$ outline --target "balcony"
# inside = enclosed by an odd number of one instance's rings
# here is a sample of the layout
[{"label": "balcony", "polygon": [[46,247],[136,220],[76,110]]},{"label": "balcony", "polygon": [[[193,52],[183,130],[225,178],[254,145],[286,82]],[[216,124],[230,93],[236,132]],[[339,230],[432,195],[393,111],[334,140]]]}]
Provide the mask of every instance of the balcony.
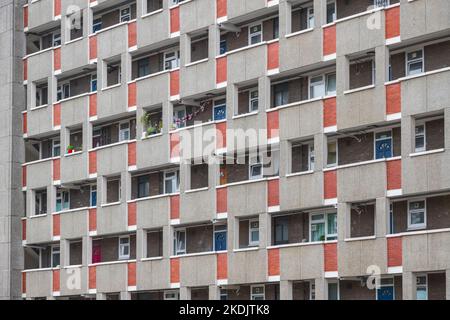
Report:
[{"label": "balcony", "polygon": [[227,14],[228,20],[236,19],[237,18],[241,18],[241,16],[248,15],[252,13],[257,12],[263,13],[262,11],[267,8],[267,0],[263,0],[245,1],[245,4],[238,0],[227,0]]},{"label": "balcony", "polygon": [[28,110],[27,117],[27,136],[30,137],[36,136],[52,132],[53,130],[53,106],[48,104],[37,107]]},{"label": "balcony", "polygon": [[228,284],[257,283],[264,283],[267,279],[267,268],[260,266],[267,266],[267,254],[265,250],[246,250],[242,251],[236,251],[228,257]]},{"label": "balcony", "polygon": [[26,220],[27,229],[27,233],[26,238],[27,244],[39,243],[43,243],[52,241],[53,236],[52,229],[52,220],[53,218],[51,214],[44,215],[38,215],[33,217]]},{"label": "balcony", "polygon": [[75,69],[79,69],[85,66],[89,65],[89,46],[88,37],[82,37],[70,41],[65,43],[61,48],[61,73],[68,72]]},{"label": "balcony", "polygon": [[182,34],[192,32],[209,26],[215,24],[215,11],[216,6],[214,1],[206,0],[199,0],[191,2],[180,3],[180,31]]},{"label": "balcony", "polygon": [[170,287],[169,278],[170,280],[170,270],[169,259],[147,259],[149,260],[137,261],[137,290],[155,290],[162,289]]},{"label": "balcony", "polygon": [[53,73],[53,48],[48,48],[50,49],[43,50],[27,56],[27,63],[28,67],[27,72],[27,80],[30,81],[40,80],[41,79],[50,77]]},{"label": "balcony", "polygon": [[29,7],[28,22],[28,26],[29,30],[37,30],[44,25],[48,26],[54,24],[55,16],[57,12],[54,11],[54,5],[60,2],[56,0],[42,0],[40,1],[33,1],[29,3]]}]

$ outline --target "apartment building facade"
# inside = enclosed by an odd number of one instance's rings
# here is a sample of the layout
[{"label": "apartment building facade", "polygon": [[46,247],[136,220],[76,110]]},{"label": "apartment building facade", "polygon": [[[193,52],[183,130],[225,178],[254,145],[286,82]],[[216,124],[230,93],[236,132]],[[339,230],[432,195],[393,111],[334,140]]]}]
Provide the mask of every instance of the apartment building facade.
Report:
[{"label": "apartment building facade", "polygon": [[[450,3],[446,0],[306,0],[135,0],[31,0],[22,7],[26,53],[22,60],[26,110],[21,114],[25,162],[21,171],[23,196],[22,239],[24,266],[21,279],[23,299],[255,299],[318,299],[450,299],[450,257],[445,249],[450,245],[450,179],[449,170],[450,108]],[[243,144],[235,140],[241,134],[248,135]]]}]

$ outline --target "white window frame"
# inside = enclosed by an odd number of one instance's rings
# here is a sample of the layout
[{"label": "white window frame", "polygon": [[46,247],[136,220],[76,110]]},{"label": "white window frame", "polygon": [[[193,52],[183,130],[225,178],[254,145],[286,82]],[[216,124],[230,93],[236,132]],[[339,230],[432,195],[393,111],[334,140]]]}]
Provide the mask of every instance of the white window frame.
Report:
[{"label": "white window frame", "polygon": [[[254,88],[249,90],[249,112],[255,112],[259,110],[259,92],[258,88]],[[252,97],[253,92],[254,93],[256,93],[256,97]],[[253,104],[255,102],[256,102],[256,106],[254,109]]]},{"label": "white window frame", "polygon": [[[327,148],[326,153],[327,157],[326,162],[326,167],[328,168],[335,167],[337,166],[339,162],[338,161],[338,140],[336,139],[329,139],[331,140],[327,141]],[[328,147],[330,143],[335,143],[336,147],[336,161],[333,163],[328,163],[328,154],[329,152]]]},{"label": "white window frame", "polygon": [[[415,199],[409,199],[407,204],[408,206],[408,213],[407,220],[408,230],[426,229],[427,225],[427,203],[426,199],[422,198],[417,198]],[[411,214],[414,213],[418,213],[422,212],[423,211],[424,218],[424,222],[420,224],[411,224]],[[424,208],[422,209],[410,209],[410,204],[416,202],[423,202],[424,204]]]},{"label": "white window frame", "polygon": [[[226,234],[228,238],[228,234],[227,225],[224,223],[214,224],[213,239],[213,251],[217,251],[216,246],[215,237],[216,233],[226,233]],[[225,227],[224,229],[218,230],[216,229],[219,227]],[[226,242],[228,240],[227,238]]]},{"label": "white window frame", "polygon": [[[173,191],[172,189],[172,193],[176,193],[179,192],[179,186],[178,181],[179,171],[175,169],[176,170],[168,170],[164,171],[164,194],[167,194],[166,183],[166,181],[171,180],[172,180],[172,186],[174,182],[175,183],[175,187]],[[172,174],[170,173],[174,173],[174,176],[172,177],[167,177],[168,174]]]},{"label": "white window frame", "polygon": [[175,129],[176,128],[182,128],[186,127],[186,121],[181,122],[178,124],[174,121],[177,119],[182,119],[180,118],[178,118],[178,113],[182,112],[183,114],[184,112],[184,116],[183,118],[186,117],[186,106],[184,105],[180,106],[178,106],[174,108],[173,113],[174,111],[173,121]]},{"label": "white window frame", "polygon": [[[395,301],[395,281],[394,277],[382,277],[380,280],[380,288],[387,287],[392,287],[393,289],[393,296]],[[376,300],[378,300],[378,290],[376,290]],[[386,281],[388,280],[389,282]]]},{"label": "white window frame", "polygon": [[[263,171],[263,166],[259,155],[250,155],[249,158],[249,180],[255,180],[260,179],[264,176]],[[253,175],[253,173],[252,172],[254,167],[258,167],[259,165],[261,168],[260,172],[261,171],[260,175]]]},{"label": "white window frame", "polygon": [[[61,45],[61,33],[59,31],[55,31],[52,35],[52,43],[53,47],[56,47]],[[57,43],[58,41],[59,43],[59,44]]]},{"label": "white window frame", "polygon": [[[316,75],[314,76],[309,76],[308,79],[308,96],[309,100],[313,99],[320,98],[324,97],[326,93],[326,84],[324,75]],[[313,97],[312,94],[312,83],[316,83],[315,84],[315,86],[322,85],[323,89],[323,93],[321,96]],[[313,82],[312,79],[321,77],[321,81],[315,81]]]},{"label": "white window frame", "polygon": [[[174,248],[174,255],[181,255],[186,254],[187,250],[186,242],[187,236],[186,228],[179,228],[181,229],[174,230],[174,242],[173,240]],[[177,236],[181,233],[184,234],[182,244],[183,242],[183,248],[179,248],[178,244],[179,240],[178,241],[179,237]]]},{"label": "white window frame", "polygon": [[[70,98],[70,81],[63,81],[65,82],[61,82],[57,87],[57,101],[58,101]],[[60,99],[58,99],[58,95],[60,94]]]},{"label": "white window frame", "polygon": [[[260,225],[259,218],[253,218],[255,219],[251,219],[250,218],[249,223],[248,240],[249,246],[259,246],[260,232],[259,227]],[[253,232],[257,232],[258,234],[258,241],[252,241],[252,234]],[[254,228],[250,225],[255,222],[259,223],[258,224],[258,228]]]},{"label": "white window frame", "polygon": [[310,280],[309,283],[310,291],[309,289],[310,296],[310,300],[316,300],[316,293],[315,284],[315,280]]},{"label": "white window frame", "polygon": [[[414,128],[414,151],[417,152],[421,152],[426,151],[427,148],[426,143],[426,123],[423,121],[416,121]],[[423,147],[419,148],[416,145],[416,138],[423,136],[424,142]],[[423,134],[417,134],[416,132],[416,128],[422,126],[423,126]]]},{"label": "white window frame", "polygon": [[[249,46],[258,44],[263,42],[263,24],[260,22],[248,26],[248,44]],[[257,32],[253,33],[251,33],[251,29],[254,27],[258,27],[256,26],[260,26],[261,30]],[[253,43],[252,42],[252,38],[256,37],[259,36],[260,36],[260,41]]]},{"label": "white window frame", "polygon": [[[47,87],[37,87],[36,85],[35,94],[35,107],[39,107],[43,106],[48,105],[48,96],[49,88],[47,84]],[[43,99],[43,89],[46,88],[47,90],[47,104],[44,104],[42,103]],[[39,94],[39,99],[37,99],[37,94]]]},{"label": "white window frame", "polygon": [[314,140],[313,142],[308,144],[308,170],[310,171],[314,171],[315,167],[315,155]]},{"label": "white window frame", "polygon": [[[52,141],[52,157],[59,157],[61,154],[61,143],[60,138],[53,138]],[[56,148],[58,147],[59,149],[59,155],[56,155],[55,151],[55,147]]]},{"label": "white window frame", "polygon": [[[226,120],[226,103],[227,105],[226,97],[221,97],[214,99],[213,103],[212,118],[215,121],[222,121]],[[222,108],[220,107],[225,107],[225,119],[219,120],[217,120],[214,118],[215,114],[215,109],[218,108]]]},{"label": "white window frame", "polygon": [[307,12],[307,29],[313,29],[315,26],[315,19],[314,6],[313,6],[306,8]]},{"label": "white window frame", "polygon": [[[417,274],[416,277],[416,284],[415,282],[416,290],[416,301],[417,299],[417,288],[425,288],[426,300],[428,300],[428,274]],[[425,284],[418,285],[417,281],[419,277],[420,278],[423,277],[424,277],[426,282]]]},{"label": "white window frame", "polygon": [[[375,0],[373,1],[374,3],[374,8],[382,8],[386,7],[390,5],[390,0]],[[382,4],[378,2],[383,1],[383,3]]]},{"label": "white window frame", "polygon": [[[118,240],[118,259],[121,260],[128,260],[130,259],[131,251],[131,245],[130,236],[128,235],[126,236],[120,236]],[[123,239],[125,239],[129,242],[125,243],[121,243],[122,238]],[[128,254],[125,254],[124,252],[126,247],[128,247]]]},{"label": "white window frame", "polygon": [[[35,190],[34,193],[34,199],[33,204],[34,206],[33,215],[43,215],[47,214],[48,210],[47,203],[46,204],[47,209],[45,213],[42,212],[43,204],[43,193],[45,190],[47,200],[48,198],[47,190],[46,189],[42,189],[40,190]],[[39,206],[38,211],[40,212],[39,214],[35,214],[36,212],[36,199],[39,198]]]},{"label": "white window frame", "polygon": [[[172,290],[168,291],[164,291],[164,300],[179,300],[179,292],[177,291]],[[171,295],[174,295],[172,298]]]},{"label": "white window frame", "polygon": [[[56,191],[56,195],[55,208],[59,198],[61,201],[61,210],[57,212],[61,212],[65,211],[70,210],[70,193],[68,190],[60,189],[62,190],[57,191],[59,190]],[[68,208],[64,208],[64,193],[66,193],[68,197]],[[57,195],[60,194],[59,196]]]},{"label": "white window frame", "polygon": [[329,0],[327,1],[326,14],[326,19],[327,17],[327,15],[328,5],[333,4],[334,6],[334,13],[332,19],[332,21],[327,21],[329,20],[325,21],[328,23],[326,24],[331,23],[332,23],[337,20],[337,5],[335,0]]},{"label": "white window frame", "polygon": [[[123,121],[119,122],[119,142],[125,141],[129,141],[131,137],[131,124],[129,120],[125,121]],[[128,128],[121,129],[122,125],[128,125]],[[124,136],[126,132],[128,135],[128,139],[124,139]]]},{"label": "white window frame", "polygon": [[373,159],[376,160],[376,145],[377,141],[381,140],[385,140],[388,138],[377,138],[377,134],[388,132],[390,133],[391,145],[391,152],[392,158],[394,155],[394,144],[393,133],[392,128],[387,129],[383,128],[382,129],[374,131],[374,149],[373,154],[374,152]]},{"label": "white window frame", "polygon": [[[120,8],[119,9],[119,21],[120,23],[130,21],[131,19],[131,6],[125,6]],[[122,14],[122,11],[128,9],[128,13],[124,14]]]},{"label": "white window frame", "polygon": [[[251,300],[265,300],[265,286],[263,285],[251,285],[250,292],[251,296]],[[262,288],[263,293],[253,293],[253,289],[256,288]],[[262,299],[257,299],[258,297],[262,297]]]},{"label": "white window frame", "polygon": [[[420,73],[415,74],[415,75],[422,74],[425,72],[425,60],[424,49],[422,48],[418,49],[415,49],[409,50],[405,52],[405,64],[406,76],[414,76],[410,74],[410,65],[419,62],[421,62],[422,66],[422,72]],[[408,59],[408,54],[415,52],[420,51],[421,51],[422,55],[422,57],[420,58],[414,59],[410,61]]]},{"label": "white window frame", "polygon": [[[163,53],[164,61],[164,71],[171,70],[178,68],[180,64],[180,55],[179,50],[176,50],[172,51],[167,51]],[[167,67],[167,63],[170,62],[170,68]],[[172,55],[173,53],[173,57],[168,57],[168,55]],[[175,64],[173,63],[175,60]]]},{"label": "white window frame", "polygon": [[335,79],[335,87],[337,84],[337,76],[335,72],[332,72],[325,75],[325,96],[331,96],[336,95],[336,86],[333,92],[328,90],[329,82],[329,77],[333,75],[334,75]]},{"label": "white window frame", "polygon": [[337,300],[340,300],[340,291],[339,280],[328,280],[327,285],[327,296],[328,294],[329,288],[329,284],[336,284],[337,292]]},{"label": "white window frame", "polygon": [[[310,242],[313,242],[312,237],[312,226],[313,224],[324,223],[324,239],[323,241],[331,241],[336,239],[328,239],[331,238],[336,238],[337,240],[337,232],[334,234],[328,234],[328,215],[332,214],[336,214],[336,219],[337,217],[337,212],[335,211],[329,211],[327,212],[310,212],[309,217],[309,238]],[[318,220],[314,220],[314,222],[313,223],[312,217],[316,215],[323,215],[323,219]],[[317,241],[321,241],[323,240],[315,240]]]},{"label": "white window frame", "polygon": [[[59,268],[61,264],[60,246],[58,245],[52,245],[51,248],[51,268]],[[53,266],[54,260],[54,255],[56,254],[60,255],[59,256],[60,263],[56,266]]]}]

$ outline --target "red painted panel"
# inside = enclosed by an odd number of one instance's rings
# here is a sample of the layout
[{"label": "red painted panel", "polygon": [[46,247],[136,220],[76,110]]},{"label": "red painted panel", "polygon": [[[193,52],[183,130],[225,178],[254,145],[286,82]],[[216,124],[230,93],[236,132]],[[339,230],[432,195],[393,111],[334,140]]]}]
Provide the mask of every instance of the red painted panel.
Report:
[{"label": "red painted panel", "polygon": [[277,109],[276,111],[272,111],[267,113],[267,138],[269,139],[279,137],[279,113]]},{"label": "red painted panel", "polygon": [[60,158],[53,160],[53,181],[57,181],[60,180]]},{"label": "red painted panel", "polygon": [[170,135],[170,158],[176,158],[180,156],[180,137],[178,133],[173,133],[171,134]]},{"label": "red painted panel", "polygon": [[217,254],[217,279],[219,280],[223,280],[228,278],[228,264],[227,253],[219,253],[221,254]]},{"label": "red painted panel", "polygon": [[279,193],[279,179],[268,180],[268,207],[277,206],[280,204]]},{"label": "red painted panel", "polygon": [[23,219],[22,222],[22,240],[26,240],[26,233],[27,227],[26,229],[27,224],[27,220],[25,219]]},{"label": "red painted panel", "polygon": [[333,54],[337,53],[336,52],[336,25],[332,25],[325,28],[323,28],[323,55],[325,56]]},{"label": "red painted panel", "polygon": [[280,275],[280,251],[277,247],[277,249],[273,249],[267,250],[268,258],[268,275],[271,276],[276,276]]},{"label": "red painted panel", "polygon": [[216,0],[216,14],[217,18],[223,17],[227,16],[227,0]]},{"label": "red painted panel", "polygon": [[28,6],[24,6],[23,9],[23,22],[24,28],[28,27]]},{"label": "red painted panel", "polygon": [[179,6],[176,7],[171,9],[170,10],[170,32],[172,33],[179,32],[180,30],[180,19]]},{"label": "red painted panel", "polygon": [[92,117],[97,115],[97,95],[96,93],[89,95],[89,117]]},{"label": "red painted panel", "polygon": [[173,219],[179,219],[180,217],[180,199],[179,195],[175,195],[170,197],[170,218]]},{"label": "red painted panel", "polygon": [[227,134],[227,122],[224,121],[216,124],[216,148],[219,149],[226,148],[227,142],[226,144]]},{"label": "red painted panel", "polygon": [[129,203],[128,204],[128,226],[136,226],[136,219],[137,209],[136,202],[131,202]]},{"label": "red painted panel", "polygon": [[89,281],[89,289],[96,289],[96,267],[94,266],[89,266],[89,278],[88,283]]},{"label": "red painted panel", "polygon": [[23,133],[26,134],[27,132],[27,114],[25,111],[22,115],[23,120],[22,127]]},{"label": "red painted panel", "polygon": [[60,290],[60,270],[53,270],[52,274],[53,282],[53,292],[59,292]]},{"label": "red painted panel", "polygon": [[54,50],[54,71],[61,70],[61,48],[57,48],[55,49]]},{"label": "red painted panel", "polygon": [[180,263],[179,258],[173,258],[171,259],[170,260],[170,283],[179,283],[180,281]]},{"label": "red painted panel", "polygon": [[97,242],[93,242],[92,255],[92,263],[98,263],[102,262],[102,252],[101,243]]},{"label": "red painted panel", "polygon": [[387,190],[392,190],[401,189],[402,185],[402,163],[400,159],[398,160],[387,161]]},{"label": "red painted panel", "polygon": [[22,272],[22,293],[26,294],[26,273],[24,272]]},{"label": "red painted panel", "polygon": [[134,22],[128,23],[128,46],[129,48],[133,47],[137,45],[137,26],[135,20]]},{"label": "red painted panel", "polygon": [[325,99],[323,102],[323,119],[324,127],[336,126],[337,122],[336,113],[336,99],[335,97],[333,98]]},{"label": "red painted panel", "polygon": [[97,171],[97,160],[96,151],[90,151],[89,154],[89,174],[95,174]]},{"label": "red painted panel", "polygon": [[131,166],[136,165],[136,142],[130,142],[132,143],[128,143],[128,166]]},{"label": "red painted panel", "polygon": [[59,236],[61,235],[60,230],[60,214],[54,214],[53,217],[53,236]]},{"label": "red painted panel", "polygon": [[128,84],[128,106],[129,108],[137,106],[136,105],[136,82],[132,82]]},{"label": "red painted panel", "polygon": [[327,243],[329,244],[324,244],[324,270],[325,272],[336,271],[338,270],[337,249],[337,243]]},{"label": "red painted panel", "polygon": [[170,71],[170,96],[175,96],[179,95],[180,91],[180,70]]},{"label": "red painted panel", "polygon": [[130,262],[132,263],[128,263],[128,286],[136,286],[136,263],[134,262]]},{"label": "red painted panel", "polygon": [[337,198],[337,172],[338,171],[334,170],[332,171],[328,171],[324,172],[324,199],[332,199]]},{"label": "red painted panel", "polygon": [[223,213],[227,212],[227,188],[225,187],[223,188],[216,189],[216,207],[217,213]]},{"label": "red painted panel", "polygon": [[54,14],[55,18],[56,16],[60,16],[61,14],[61,0],[54,0]]},{"label": "red painted panel", "polygon": [[402,266],[402,237],[389,237],[391,238],[387,238],[387,245],[388,263],[388,267],[391,267]]},{"label": "red painted panel", "polygon": [[96,231],[97,227],[96,212],[96,208],[92,208],[90,209],[89,210],[89,231]]},{"label": "red painted panel", "polygon": [[401,83],[395,83],[386,86],[386,114],[393,114],[401,112]]},{"label": "red painted panel", "polygon": [[267,48],[268,50],[268,54],[267,69],[270,70],[276,69],[279,68],[279,42],[272,42],[274,43],[270,43]]},{"label": "red painted panel", "polygon": [[22,186],[25,187],[26,187],[27,183],[27,168],[28,167],[24,166],[22,168]]},{"label": "red painted panel", "polygon": [[28,70],[28,63],[27,59],[24,59],[23,62],[23,76],[25,82],[27,80]]},{"label": "red painted panel", "polygon": [[385,35],[386,39],[388,39],[400,36],[400,6],[395,7],[391,8],[385,10],[385,18],[386,24]]},{"label": "red painted panel", "polygon": [[53,105],[53,126],[60,126],[61,124],[61,104],[58,103]]},{"label": "red painted panel", "polygon": [[216,59],[216,82],[217,84],[222,83],[227,81],[227,57],[225,56],[226,57],[221,57]]},{"label": "red painted panel", "polygon": [[92,60],[97,58],[97,37],[96,35],[89,37],[89,59]]}]

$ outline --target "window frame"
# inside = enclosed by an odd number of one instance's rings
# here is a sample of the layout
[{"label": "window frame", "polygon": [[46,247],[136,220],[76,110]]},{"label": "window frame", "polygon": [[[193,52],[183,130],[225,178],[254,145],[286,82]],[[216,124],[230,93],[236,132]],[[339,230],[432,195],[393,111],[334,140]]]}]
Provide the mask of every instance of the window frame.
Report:
[{"label": "window frame", "polygon": [[[90,196],[89,201],[90,207],[96,207],[97,205],[98,200],[97,185],[95,184],[91,184],[90,187]],[[95,205],[93,205],[93,200],[92,202],[93,197],[92,196],[94,192],[96,195],[95,200],[96,198]]]},{"label": "window frame", "polygon": [[[319,75],[311,76],[308,77],[308,98],[309,100],[314,99],[318,99],[323,98],[326,94],[326,86],[325,75],[323,74]],[[313,87],[312,86],[313,83],[316,83],[322,85],[323,89],[323,93],[321,96],[317,96],[313,97],[312,90]],[[312,80],[315,78],[319,78],[320,76],[321,80],[320,82],[318,81],[313,82]],[[316,86],[315,84],[314,88]]]},{"label": "window frame", "polygon": [[[170,180],[175,181],[175,190],[169,194],[177,193],[179,192],[179,173],[178,169],[172,169],[170,170],[165,170],[164,173],[164,184],[163,182],[164,188],[164,194],[168,194],[167,191],[166,185],[166,181]],[[168,179],[167,175],[173,173],[174,173],[174,177],[169,177]],[[173,185],[173,182],[172,183]]]},{"label": "window frame", "polygon": [[[336,72],[332,72],[325,74],[325,93],[324,93],[326,97],[329,96],[335,96],[336,94],[337,76]],[[329,77],[331,76],[334,75],[335,79],[335,86],[334,91],[329,91]]]},{"label": "window frame", "polygon": [[[263,23],[261,22],[257,22],[259,23],[255,23],[248,26],[248,46],[256,45],[262,43],[263,41]],[[260,36],[260,41],[253,43],[252,42],[252,38],[256,37],[259,36]],[[260,30],[254,33],[251,32],[251,29],[259,26],[260,28]]]},{"label": "window frame", "polygon": [[[69,210],[70,210],[70,192],[67,190],[61,189],[63,190],[56,191],[55,204],[55,212],[63,212]],[[57,211],[57,206],[58,200],[61,200],[61,210]],[[67,202],[68,206],[69,207],[65,208],[64,194],[67,194]],[[60,194],[59,196],[57,195]]]},{"label": "window frame", "polygon": [[[407,225],[408,230],[415,230],[426,229],[427,227],[427,202],[426,198],[417,198],[413,199],[408,199],[407,206],[408,204]],[[422,212],[423,210],[424,221],[423,223],[417,224],[412,224],[411,221],[411,214],[414,213],[418,213]],[[410,204],[415,202],[423,202],[424,204],[424,208],[422,209],[412,209],[411,211]]]},{"label": "window frame", "polygon": [[[311,7],[306,8],[307,12],[307,29],[311,29],[315,28],[315,17],[314,6],[309,6]],[[312,9],[312,13],[311,11]]]},{"label": "window frame", "polygon": [[[428,283],[428,274],[417,274],[416,277],[415,290],[416,288],[416,300],[428,300],[428,290],[429,292]],[[417,290],[419,287],[421,288],[425,288],[425,291],[426,299],[417,299]],[[425,278],[425,284],[421,284],[419,285],[417,282],[418,278],[420,278],[423,277]]]},{"label": "window frame", "polygon": [[[338,233],[337,232],[337,224],[336,227],[336,233],[332,234],[328,234],[328,216],[333,214],[336,215],[336,224],[337,222],[337,212],[335,211],[327,211],[323,212],[310,212],[309,215],[309,242],[315,242],[329,241],[333,241],[337,240]],[[313,224],[318,224],[323,222],[324,226],[324,240],[315,240],[313,241],[312,232],[313,232],[312,227]],[[318,216],[319,215],[323,215],[323,219],[313,221],[312,217],[314,216]]]},{"label": "window frame", "polygon": [[[248,174],[249,176],[249,180],[255,180],[262,179],[264,176],[263,169],[263,165],[262,163],[259,155],[249,155],[249,170]],[[260,175],[253,175],[253,168],[255,168],[256,167],[260,167]],[[256,158],[256,161],[253,160]]]},{"label": "window frame", "polygon": [[[416,121],[415,125],[414,126],[414,152],[416,153],[420,152],[424,152],[427,150],[426,128],[426,122],[424,121]],[[417,146],[416,139],[419,137],[423,137],[424,142],[422,148],[418,148]],[[417,127],[421,127],[422,126],[423,128],[423,133],[419,134],[416,133],[416,131]]]},{"label": "window frame", "polygon": [[[173,243],[174,247],[174,251],[173,251],[175,256],[187,254],[187,247],[186,243],[187,235],[186,228],[179,228],[181,229],[174,230],[174,239]],[[182,241],[183,245],[183,248],[179,249],[178,243],[179,241],[178,233],[179,234],[181,233],[185,234],[183,236],[184,241]]]},{"label": "window frame", "polygon": [[[326,168],[332,168],[338,166],[339,161],[338,158],[338,139],[336,138],[334,138],[327,141],[326,164]],[[329,144],[332,144],[330,143],[335,143],[336,147],[336,161],[333,163],[329,163]]]},{"label": "window frame", "polygon": [[[131,254],[131,243],[130,236],[128,235],[124,236],[119,236],[118,241],[118,260],[130,260]],[[128,247],[128,254],[124,254],[123,252],[125,247]],[[127,243],[121,243],[122,238],[127,240]]]},{"label": "window frame", "polygon": [[[249,113],[256,112],[259,110],[259,92],[258,88],[254,88],[249,90]],[[256,108],[253,108],[253,103],[256,102]],[[256,98],[251,96],[254,93],[256,93]]]},{"label": "window frame", "polygon": [[[330,24],[337,20],[337,7],[336,0],[329,0],[327,1],[326,10],[326,23],[329,24]],[[328,20],[328,6],[331,4],[335,5],[334,6],[334,13],[333,13],[331,21]]]},{"label": "window frame", "polygon": [[[61,153],[61,142],[60,138],[52,138],[52,157],[60,157]],[[58,155],[55,151],[58,147],[59,149]]]},{"label": "window frame", "polygon": [[[425,54],[423,46],[422,48],[417,49],[413,49],[406,51],[405,52],[405,69],[406,75],[407,77],[412,76],[416,76],[424,73],[425,71]],[[419,73],[413,74],[409,73],[411,72],[410,67],[411,65],[417,63],[417,62],[421,62],[421,72]],[[409,53],[419,52],[419,50],[422,54],[421,58],[412,59],[411,62],[408,58]]]},{"label": "window frame", "polygon": [[[255,300],[265,300],[265,285],[251,285],[250,290],[250,300],[254,301]],[[253,293],[253,289],[256,288],[262,288],[262,293]],[[258,297],[261,298],[262,296],[262,299],[258,299]]]},{"label": "window frame", "polygon": [[[59,268],[61,265],[61,255],[60,246],[58,245],[52,245],[51,248],[51,264],[50,262],[51,268]],[[59,257],[59,264],[55,266],[54,265],[54,255],[56,255],[56,253]]]},{"label": "window frame", "polygon": [[[119,127],[118,138],[118,142],[129,141],[130,141],[131,137],[131,125],[130,120],[124,120],[126,121],[121,121],[118,123]],[[126,134],[124,133],[128,133],[128,137],[127,139],[123,139],[123,134]],[[122,129],[122,125],[128,125],[128,127],[124,129]]]},{"label": "window frame", "polygon": [[[180,65],[180,54],[179,50],[171,50],[163,53],[163,63],[164,71],[173,70],[179,67]],[[169,62],[171,63],[170,68],[167,68],[167,62]],[[167,56],[171,54],[175,55],[174,56],[172,59],[172,57],[168,58]],[[175,66],[173,65],[172,61],[175,61]]]},{"label": "window frame", "polygon": [[[33,204],[34,204],[33,216],[40,216],[45,215],[49,212],[48,211],[47,201],[45,203],[45,207],[46,209],[44,213],[43,211],[43,206],[44,202],[43,200],[43,196],[44,192],[46,195],[45,197],[48,201],[48,198],[47,189],[41,189],[39,190],[35,190],[34,193],[34,200]],[[37,210],[41,213],[36,214],[36,200],[39,199],[39,210]]]},{"label": "window frame", "polygon": [[[248,240],[248,246],[250,247],[254,246],[255,247],[259,246],[260,238],[260,226],[259,218],[253,218],[248,220],[249,221]],[[258,234],[258,239],[257,241],[253,241],[252,238],[252,234],[253,232],[257,232]],[[251,223],[255,223],[256,222],[258,223],[258,227],[257,228],[253,228]]]},{"label": "window frame", "polygon": [[[378,130],[375,130],[374,133],[374,153],[374,160],[383,159],[389,159],[393,157],[394,157],[394,141],[393,132],[392,128],[382,128]],[[389,138],[377,138],[377,135],[383,133],[385,133],[388,132],[390,133],[391,147],[391,156],[388,158],[377,158],[376,149],[376,143],[379,141],[383,140],[387,140]]]}]

